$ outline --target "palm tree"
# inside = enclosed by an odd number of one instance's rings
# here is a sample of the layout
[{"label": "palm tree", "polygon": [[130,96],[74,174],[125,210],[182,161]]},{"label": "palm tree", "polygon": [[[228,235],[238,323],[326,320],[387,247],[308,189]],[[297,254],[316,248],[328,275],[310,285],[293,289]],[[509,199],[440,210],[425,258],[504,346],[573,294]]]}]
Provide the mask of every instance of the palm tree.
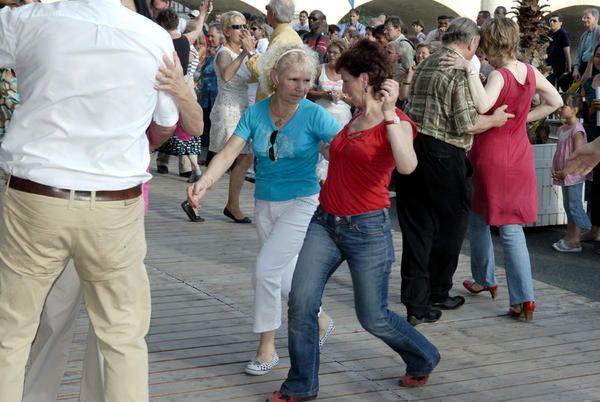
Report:
[{"label": "palm tree", "polygon": [[550,29],[544,18],[546,13],[545,8],[549,7],[547,4],[541,5],[539,0],[515,0],[516,5],[511,8],[511,13],[516,16],[520,31],[521,36],[520,45],[521,61],[529,63],[538,68],[544,65],[547,53],[547,48],[551,39],[549,35]]}]

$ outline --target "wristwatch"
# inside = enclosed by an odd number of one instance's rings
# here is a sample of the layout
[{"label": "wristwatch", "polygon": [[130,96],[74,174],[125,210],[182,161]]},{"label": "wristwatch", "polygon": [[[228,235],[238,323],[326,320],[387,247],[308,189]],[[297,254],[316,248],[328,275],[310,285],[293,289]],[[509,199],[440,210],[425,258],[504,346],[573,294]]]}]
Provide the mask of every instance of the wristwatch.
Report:
[{"label": "wristwatch", "polygon": [[384,120],[384,124],[386,125],[390,125],[399,124],[401,122],[400,118],[396,115],[395,115],[392,120]]},{"label": "wristwatch", "polygon": [[257,52],[256,50],[252,50],[248,52],[248,57],[250,57],[254,56]]}]

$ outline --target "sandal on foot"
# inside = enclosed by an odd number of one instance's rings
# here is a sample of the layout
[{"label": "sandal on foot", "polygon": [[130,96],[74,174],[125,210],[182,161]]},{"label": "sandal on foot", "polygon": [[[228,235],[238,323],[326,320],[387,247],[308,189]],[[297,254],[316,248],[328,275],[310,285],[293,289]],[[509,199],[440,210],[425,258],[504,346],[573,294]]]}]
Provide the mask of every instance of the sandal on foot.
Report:
[{"label": "sandal on foot", "polygon": [[574,253],[581,252],[582,248],[580,244],[573,246],[569,245],[564,239],[561,239],[557,242],[556,242],[552,245],[553,249],[559,252],[564,253]]}]

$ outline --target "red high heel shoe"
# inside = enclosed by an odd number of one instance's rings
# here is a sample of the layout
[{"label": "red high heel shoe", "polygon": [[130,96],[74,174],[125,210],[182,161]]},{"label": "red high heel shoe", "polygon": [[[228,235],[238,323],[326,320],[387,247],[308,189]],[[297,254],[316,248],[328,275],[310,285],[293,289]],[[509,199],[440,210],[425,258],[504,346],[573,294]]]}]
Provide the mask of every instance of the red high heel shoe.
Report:
[{"label": "red high heel shoe", "polygon": [[521,318],[527,321],[531,321],[533,318],[533,314],[535,310],[535,301],[526,301],[521,304],[515,305],[510,307],[509,312],[512,317],[516,318],[521,319]]},{"label": "red high heel shoe", "polygon": [[485,291],[489,291],[490,294],[493,300],[494,299],[496,298],[497,294],[498,285],[497,284],[492,286],[487,286],[479,285],[483,288],[479,290],[474,290],[473,285],[477,282],[475,282],[471,280],[464,280],[463,285],[469,292],[473,294],[477,294],[482,292]]}]

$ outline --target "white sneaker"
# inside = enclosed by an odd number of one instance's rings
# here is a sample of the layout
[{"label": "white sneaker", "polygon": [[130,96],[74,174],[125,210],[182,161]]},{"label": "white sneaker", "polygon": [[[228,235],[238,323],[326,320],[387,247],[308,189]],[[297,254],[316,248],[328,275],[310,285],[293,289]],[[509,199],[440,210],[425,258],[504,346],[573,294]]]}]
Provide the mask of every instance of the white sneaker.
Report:
[{"label": "white sneaker", "polygon": [[276,352],[271,361],[267,362],[261,362],[257,360],[252,360],[246,365],[245,369],[245,373],[250,375],[259,376],[267,374],[275,367],[279,364],[279,358]]}]

